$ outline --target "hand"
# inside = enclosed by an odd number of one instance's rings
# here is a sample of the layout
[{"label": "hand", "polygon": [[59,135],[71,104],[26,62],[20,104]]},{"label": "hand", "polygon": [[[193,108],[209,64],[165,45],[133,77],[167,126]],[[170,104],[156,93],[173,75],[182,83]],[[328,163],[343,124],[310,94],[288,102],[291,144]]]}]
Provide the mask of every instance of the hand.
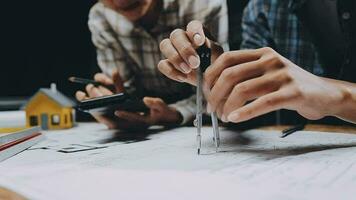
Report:
[{"label": "hand", "polygon": [[[104,124],[110,129],[137,130],[142,130],[147,128],[152,125],[177,125],[182,121],[182,117],[179,112],[165,104],[162,99],[156,98],[147,97],[142,100],[150,110],[148,114],[134,113],[122,111],[116,111],[114,115],[108,115],[92,114],[95,119],[100,123]],[[101,86],[97,87],[91,84],[86,86],[86,93],[79,91],[76,94],[76,98],[80,101],[86,99],[109,95],[113,95],[113,91]],[[101,73],[95,74],[94,80],[108,86],[115,85],[116,90],[115,93],[124,92],[123,82],[121,80],[119,73],[115,71],[112,79]]]},{"label": "hand", "polygon": [[322,78],[314,75],[304,70],[280,55],[270,48],[264,48],[255,50],[247,50],[227,52],[222,55],[209,67],[205,73],[206,95],[208,103],[208,112],[216,111],[223,121],[238,122],[242,122],[275,110],[284,109],[294,110],[306,118],[313,120],[319,119],[329,115],[334,116],[338,116],[339,108],[338,104],[342,104],[347,97],[348,94],[344,88],[329,79]]},{"label": "hand", "polygon": [[136,124],[136,126],[148,127],[152,125],[177,125],[181,123],[182,121],[182,117],[180,113],[174,108],[168,106],[163,100],[159,98],[145,97],[143,100],[146,106],[150,109],[149,113],[135,113],[123,111],[117,111],[116,110],[115,115],[121,119],[126,120],[127,122],[132,124]]},{"label": "hand", "polygon": [[[113,85],[115,86],[115,91],[112,91],[105,87],[101,86],[95,87],[94,85],[90,84],[86,86],[86,93],[82,91],[77,91],[76,93],[76,97],[78,101],[81,101],[86,99],[104,96],[111,95],[115,93],[125,92],[124,91],[124,89],[123,82],[118,71],[114,71],[111,79],[110,77],[109,77],[102,73],[98,73],[94,75],[94,80],[108,86],[109,87]],[[97,114],[92,114],[92,115],[99,123],[103,123],[104,124],[110,129],[114,129],[119,128],[125,129],[130,126],[127,124],[125,120],[121,120],[114,116],[115,115],[110,116]]]},{"label": "hand", "polygon": [[159,61],[158,68],[163,74],[172,79],[181,82],[186,82],[195,85],[195,79],[196,77],[194,69],[198,68],[200,64],[200,60],[198,55],[195,50],[197,48],[205,44],[208,47],[212,49],[212,62],[223,52],[222,48],[212,41],[208,39],[205,35],[210,33],[204,31],[203,26],[200,21],[191,21],[187,26],[187,30],[177,29],[172,32],[169,39],[164,39],[160,44],[160,49],[164,55],[167,59]]}]

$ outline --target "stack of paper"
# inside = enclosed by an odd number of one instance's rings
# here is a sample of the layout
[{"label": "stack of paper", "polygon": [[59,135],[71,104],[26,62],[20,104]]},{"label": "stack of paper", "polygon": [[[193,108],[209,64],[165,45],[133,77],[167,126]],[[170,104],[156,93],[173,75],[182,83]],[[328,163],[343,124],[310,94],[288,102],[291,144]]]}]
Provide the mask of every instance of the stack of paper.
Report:
[{"label": "stack of paper", "polygon": [[44,138],[42,134],[39,127],[33,127],[35,128],[26,129],[16,132],[5,134],[0,134],[0,161],[2,161],[10,157],[19,153],[32,146],[40,141]]},{"label": "stack of paper", "polygon": [[4,112],[0,112],[0,133],[5,133],[14,132],[18,130],[23,129],[26,125],[26,116],[25,111],[8,111]]}]

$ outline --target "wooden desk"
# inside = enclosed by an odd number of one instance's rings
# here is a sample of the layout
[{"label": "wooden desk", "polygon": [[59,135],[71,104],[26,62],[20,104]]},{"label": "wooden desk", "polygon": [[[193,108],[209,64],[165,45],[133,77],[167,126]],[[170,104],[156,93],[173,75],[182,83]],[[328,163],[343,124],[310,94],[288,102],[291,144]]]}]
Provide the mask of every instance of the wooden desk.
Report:
[{"label": "wooden desk", "polygon": [[[312,125],[306,125],[304,131],[312,131],[327,132],[346,133],[356,134],[356,129],[355,127],[347,126],[340,126],[322,125],[316,125],[310,124]],[[279,130],[281,131],[287,128],[292,127],[290,126],[265,126],[267,127],[262,127],[259,129],[266,130]]]},{"label": "wooden desk", "polygon": [[10,190],[0,187],[0,199],[9,200],[25,200],[27,199],[22,196]]}]

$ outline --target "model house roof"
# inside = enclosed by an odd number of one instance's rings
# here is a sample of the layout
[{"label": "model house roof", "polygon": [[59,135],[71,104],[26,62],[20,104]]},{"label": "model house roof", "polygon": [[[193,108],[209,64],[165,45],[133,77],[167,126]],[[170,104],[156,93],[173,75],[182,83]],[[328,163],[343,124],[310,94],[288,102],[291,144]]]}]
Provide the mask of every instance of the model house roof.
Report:
[{"label": "model house roof", "polygon": [[34,98],[36,96],[40,93],[41,93],[45,95],[61,106],[64,107],[73,107],[75,106],[75,102],[70,99],[63,94],[58,91],[54,91],[50,89],[45,88],[41,88],[36,94],[32,96],[26,105],[28,105]]}]

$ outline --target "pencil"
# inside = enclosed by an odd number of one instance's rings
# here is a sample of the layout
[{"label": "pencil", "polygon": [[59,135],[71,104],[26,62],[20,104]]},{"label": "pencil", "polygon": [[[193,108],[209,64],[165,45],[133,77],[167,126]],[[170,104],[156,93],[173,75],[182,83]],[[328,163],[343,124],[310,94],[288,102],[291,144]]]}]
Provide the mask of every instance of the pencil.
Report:
[{"label": "pencil", "polygon": [[298,131],[300,131],[304,129],[306,125],[306,123],[302,123],[302,124],[297,125],[290,128],[286,129],[282,131],[282,135],[279,137],[283,138],[287,137],[287,136],[292,134]]},{"label": "pencil", "polygon": [[77,83],[85,85],[92,84],[95,86],[105,86],[99,82],[92,80],[83,78],[75,77],[71,77],[68,79],[70,82]]},{"label": "pencil", "polygon": [[105,85],[101,83],[94,80],[82,78],[76,77],[70,77],[68,80],[71,82],[80,84],[85,85],[92,84],[96,87],[101,86],[107,88],[112,91],[116,91],[115,86],[113,85]]}]

